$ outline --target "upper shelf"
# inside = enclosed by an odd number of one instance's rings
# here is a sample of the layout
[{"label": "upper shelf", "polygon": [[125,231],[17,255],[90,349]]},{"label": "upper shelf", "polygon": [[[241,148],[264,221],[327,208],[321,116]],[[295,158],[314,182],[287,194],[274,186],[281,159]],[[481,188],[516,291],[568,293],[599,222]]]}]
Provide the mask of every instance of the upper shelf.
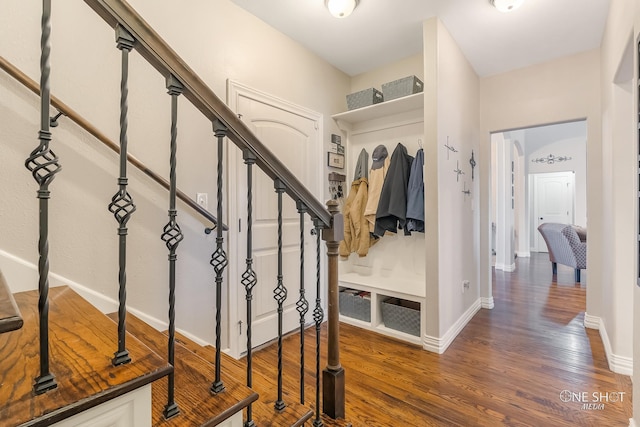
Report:
[{"label": "upper shelf", "polygon": [[423,92],[379,103],[353,110],[333,115],[332,118],[337,121],[350,124],[370,120],[419,109],[423,109],[424,105],[424,95]]}]

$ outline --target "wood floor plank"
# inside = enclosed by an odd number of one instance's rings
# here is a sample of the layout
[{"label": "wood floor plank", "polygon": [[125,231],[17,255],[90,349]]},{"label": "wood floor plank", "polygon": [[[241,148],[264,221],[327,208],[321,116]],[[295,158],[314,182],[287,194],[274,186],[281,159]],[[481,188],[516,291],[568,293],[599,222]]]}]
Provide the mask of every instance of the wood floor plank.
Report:
[{"label": "wood floor plank", "polygon": [[[281,412],[275,411],[274,406],[277,396],[277,390],[275,384],[275,375],[272,380],[264,370],[255,369],[253,376],[253,389],[257,391],[260,397],[253,405],[253,419],[256,425],[262,427],[294,427],[301,426],[310,419],[313,414],[309,408],[300,404],[292,393],[297,389],[283,388],[283,399],[288,406]],[[212,361],[215,357],[215,348],[208,346],[202,346],[177,333],[177,341],[182,345],[205,360]],[[223,371],[246,382],[246,362],[236,360],[223,353],[222,362]],[[246,410],[244,415],[246,420]]]},{"label": "wood floor plank", "polygon": [[[516,271],[511,273],[498,272],[494,278],[494,309],[479,311],[443,355],[424,351],[419,347],[346,324],[340,324],[341,361],[346,371],[346,419],[355,427],[443,426],[615,426],[628,426],[632,411],[631,381],[629,377],[612,373],[609,369],[599,332],[583,327],[587,284],[574,284],[572,270],[559,268],[558,280],[553,280],[547,256],[534,254],[531,259],[518,258]],[[284,338],[285,371],[283,383],[296,391],[299,378],[299,336],[295,334]],[[582,392],[603,394],[624,393],[622,401],[605,403],[600,409],[583,409],[583,403],[575,401],[564,402],[560,397],[564,389],[576,393]],[[306,330],[305,389],[312,408],[315,370],[315,328]],[[256,370],[271,372],[276,360],[274,345],[253,353]],[[323,324],[322,367],[326,366],[326,330]]]},{"label": "wood floor plank", "polygon": [[[167,380],[156,381],[152,387],[152,401],[153,407],[152,418],[154,427],[167,426],[214,426],[225,420],[232,415],[244,409],[248,404],[257,400],[258,396],[254,391],[247,388],[243,383],[223,370],[222,380],[225,385],[225,391],[213,396],[209,390],[215,376],[215,370],[213,365],[194,354],[178,342],[175,347],[175,400],[181,410],[180,414],[168,420],[163,418],[163,411],[167,401]],[[163,334],[133,315],[127,314],[127,330],[157,352],[167,353],[167,337]],[[117,320],[117,312],[109,315],[113,320]]]},{"label": "wood floor plank", "polygon": [[159,379],[171,372],[172,368],[165,360],[132,336],[127,335],[127,349],[132,359],[131,363],[115,367],[110,363],[117,346],[117,328],[112,321],[68,287],[50,288],[50,311],[49,315],[50,335],[50,367],[59,387],[36,397],[32,390],[34,378],[39,375],[38,306],[38,291],[15,293],[15,299],[24,317],[24,328],[0,335],[0,426],[15,426],[27,423],[34,426],[47,426],[101,403]]}]

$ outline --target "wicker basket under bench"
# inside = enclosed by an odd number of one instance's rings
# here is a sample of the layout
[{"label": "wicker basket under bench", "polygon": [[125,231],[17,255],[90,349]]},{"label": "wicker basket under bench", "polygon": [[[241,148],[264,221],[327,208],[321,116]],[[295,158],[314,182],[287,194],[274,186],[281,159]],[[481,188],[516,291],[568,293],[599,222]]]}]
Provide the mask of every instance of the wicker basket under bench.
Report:
[{"label": "wicker basket under bench", "polygon": [[[341,322],[353,325],[416,344],[422,345],[423,321],[424,297],[380,288],[356,282],[358,276],[353,276],[353,280],[348,280],[353,275],[347,274],[340,276],[339,309]],[[402,284],[396,281],[395,284],[398,288],[402,288]]]}]

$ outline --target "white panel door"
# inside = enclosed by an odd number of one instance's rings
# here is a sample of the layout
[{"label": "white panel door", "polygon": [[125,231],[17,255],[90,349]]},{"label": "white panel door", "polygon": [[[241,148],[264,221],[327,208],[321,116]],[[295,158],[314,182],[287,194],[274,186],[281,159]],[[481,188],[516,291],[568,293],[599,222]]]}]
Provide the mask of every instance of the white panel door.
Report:
[{"label": "white panel door", "polygon": [[[235,110],[256,135],[293,173],[308,189],[320,194],[319,178],[322,168],[320,120],[321,116],[272,97],[236,86],[231,91]],[[277,286],[278,266],[278,229],[277,225],[278,205],[273,181],[254,165],[253,180],[253,230],[253,268],[259,280],[253,291],[252,326],[252,346],[257,346],[277,337],[277,303],[274,298],[274,290]],[[283,194],[283,283],[287,290],[287,298],[284,304],[284,316],[283,329],[285,333],[299,327],[299,314],[296,310],[300,285],[300,217],[294,200]],[[246,269],[246,226],[240,225],[239,241],[235,255],[237,278],[231,285],[237,294],[237,317],[238,327],[232,328],[239,354],[246,352],[246,309],[245,288],[240,284],[241,275]],[[310,234],[312,226],[309,216],[305,215],[304,282],[306,291],[305,295],[310,307],[306,319],[310,321],[316,295],[316,252],[315,237]],[[247,211],[246,167],[239,155],[236,160],[236,201],[237,216],[241,224],[246,222]]]},{"label": "white panel door", "polygon": [[574,217],[574,186],[575,176],[573,172],[557,172],[555,173],[548,173],[534,174],[533,178],[534,188],[533,200],[534,216],[533,214],[535,228],[534,233],[534,242],[538,252],[548,252],[546,245],[537,228],[540,224],[549,222],[567,224],[573,223]]}]

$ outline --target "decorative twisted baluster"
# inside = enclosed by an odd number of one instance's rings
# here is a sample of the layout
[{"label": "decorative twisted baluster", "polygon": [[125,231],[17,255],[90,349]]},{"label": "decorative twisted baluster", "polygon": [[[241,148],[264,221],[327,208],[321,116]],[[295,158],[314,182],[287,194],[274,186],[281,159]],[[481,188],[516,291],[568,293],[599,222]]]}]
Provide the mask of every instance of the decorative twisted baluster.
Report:
[{"label": "decorative twisted baluster", "polygon": [[119,239],[119,289],[118,296],[119,300],[118,319],[118,349],[115,353],[112,362],[115,366],[131,362],[126,346],[126,244],[128,231],[126,225],[132,214],[136,209],[131,197],[127,190],[128,181],[127,174],[127,139],[128,121],[127,117],[128,111],[128,56],[135,43],[134,37],[118,24],[116,28],[116,36],[117,48],[121,50],[122,62],[121,78],[120,117],[120,176],[118,180],[119,190],[112,198],[109,208],[119,225],[118,231]]},{"label": "decorative twisted baluster", "polygon": [[324,425],[320,414],[320,376],[321,332],[321,325],[324,318],[324,314],[321,303],[321,244],[320,231],[322,227],[321,220],[314,220],[315,229],[311,230],[311,233],[316,235],[316,302],[313,314],[315,324],[316,336],[316,396],[315,419],[313,423],[313,427],[321,427]]},{"label": "decorative twisted baluster", "polygon": [[43,0],[40,71],[41,71],[41,129],[38,134],[39,144],[37,148],[31,152],[24,165],[32,174],[39,186],[37,197],[39,201],[39,241],[38,245],[39,257],[38,269],[39,273],[38,287],[39,291],[38,309],[39,313],[39,341],[40,375],[35,378],[34,393],[41,394],[58,386],[54,376],[50,371],[49,362],[49,343],[48,320],[49,304],[48,300],[49,286],[48,206],[50,196],[49,185],[61,169],[57,156],[49,147],[52,136],[49,130],[50,80],[50,58],[51,46],[50,42],[51,28],[51,0]]},{"label": "decorative twisted baluster", "polygon": [[304,405],[304,373],[305,369],[304,356],[305,336],[304,332],[305,320],[306,315],[309,309],[309,304],[305,296],[304,269],[304,229],[305,215],[307,211],[307,207],[302,201],[298,200],[297,203],[297,207],[300,217],[300,281],[299,298],[296,304],[296,310],[298,311],[300,318],[300,403]]},{"label": "decorative twisted baluster", "polygon": [[[255,154],[246,148],[243,152],[243,158],[247,167],[247,240],[246,263],[246,269],[242,276],[241,282],[245,289],[246,293],[246,317],[247,327],[246,332],[247,338],[247,387],[252,388],[252,311],[251,302],[253,298],[252,291],[257,283],[257,277],[255,272],[252,267],[253,262],[252,251],[252,168],[256,160]],[[255,423],[252,418],[252,403],[247,408],[247,416],[243,427],[255,427]]]},{"label": "decorative twisted baluster", "polygon": [[282,234],[283,223],[282,212],[282,197],[286,187],[279,179],[275,179],[274,184],[278,199],[278,213],[277,217],[278,229],[278,243],[277,262],[278,266],[277,279],[277,285],[274,291],[274,298],[278,305],[277,311],[278,315],[278,355],[277,400],[274,405],[276,410],[280,411],[284,409],[286,405],[283,400],[283,377],[282,347],[283,329],[283,304],[287,297],[287,290],[283,284],[283,276],[282,249],[283,245]]},{"label": "decorative twisted baluster", "polygon": [[[177,145],[177,118],[178,96],[182,94],[184,87],[172,74],[167,80],[168,93],[171,97],[171,131],[170,154],[170,190],[168,215],[170,220],[163,229],[162,239],[166,244],[169,251],[169,310],[168,315],[169,319],[168,358],[169,363],[174,367],[175,357],[175,279],[176,273],[175,266],[177,258],[176,249],[184,237],[176,220],[177,213],[176,206],[176,169],[177,163],[176,159]],[[165,418],[168,419],[178,415],[180,411],[175,400],[175,370],[168,375],[168,386],[167,403],[163,413]]]},{"label": "decorative twisted baluster", "polygon": [[[210,263],[213,266],[216,273],[216,335],[215,378],[211,388],[211,392],[218,394],[223,391],[225,387],[221,379],[221,320],[222,298],[222,289],[223,273],[228,263],[227,256],[223,248],[223,227],[216,227],[216,249],[212,256]],[[222,202],[223,186],[223,145],[227,130],[226,126],[218,120],[213,121],[214,134],[217,139],[218,148],[217,155],[217,215],[219,223],[222,224],[223,206]]]}]

